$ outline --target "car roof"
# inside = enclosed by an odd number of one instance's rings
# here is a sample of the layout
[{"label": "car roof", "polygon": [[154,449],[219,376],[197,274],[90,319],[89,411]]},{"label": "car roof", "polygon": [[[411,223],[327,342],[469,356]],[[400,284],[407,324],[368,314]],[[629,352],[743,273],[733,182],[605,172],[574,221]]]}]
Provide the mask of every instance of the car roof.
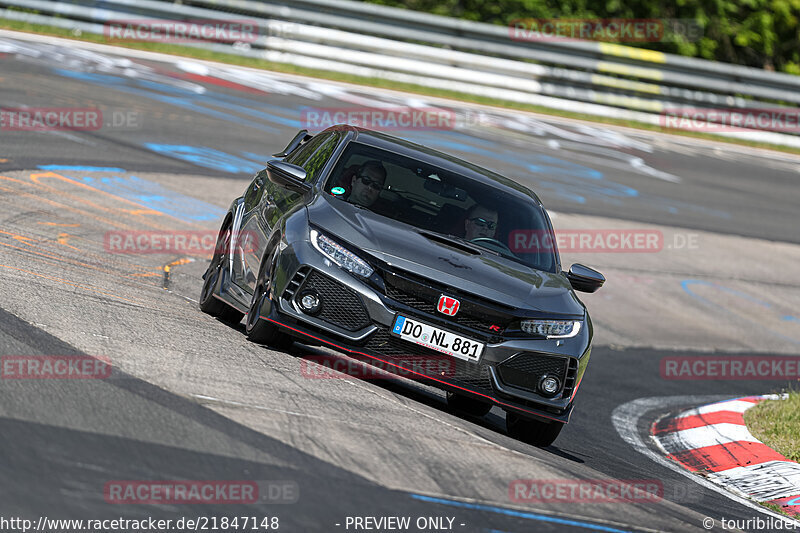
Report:
[{"label": "car roof", "polygon": [[511,189],[532,199],[540,206],[542,206],[540,199],[532,190],[504,176],[449,154],[394,136],[385,133],[349,125],[337,125],[326,130],[350,131],[353,135],[351,140],[377,148],[394,152],[461,175],[487,185],[503,188]]}]

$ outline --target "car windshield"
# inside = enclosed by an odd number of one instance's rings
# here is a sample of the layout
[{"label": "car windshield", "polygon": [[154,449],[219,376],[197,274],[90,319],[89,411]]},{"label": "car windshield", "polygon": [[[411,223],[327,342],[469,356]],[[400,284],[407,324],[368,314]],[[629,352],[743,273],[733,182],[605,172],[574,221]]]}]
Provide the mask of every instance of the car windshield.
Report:
[{"label": "car windshield", "polygon": [[456,173],[398,154],[352,141],[348,146],[325,184],[325,192],[339,199],[422,230],[437,233],[492,254],[498,255],[536,269],[554,272],[557,264],[555,244],[543,211],[531,198],[518,194],[514,194]]}]

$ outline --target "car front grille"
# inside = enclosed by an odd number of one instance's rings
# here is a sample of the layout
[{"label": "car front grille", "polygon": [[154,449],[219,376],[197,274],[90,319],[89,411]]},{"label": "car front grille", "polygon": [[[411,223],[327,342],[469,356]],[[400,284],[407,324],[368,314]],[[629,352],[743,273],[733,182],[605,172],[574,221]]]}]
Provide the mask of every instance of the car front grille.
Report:
[{"label": "car front grille", "polygon": [[[432,361],[441,362],[447,362],[445,373],[428,373],[429,376],[463,385],[479,391],[492,392],[492,387],[487,365],[471,363],[439,353],[416,344],[394,337],[385,329],[381,328],[370,337],[364,347],[371,352],[385,357],[390,362],[411,370],[419,370],[419,365],[415,364],[411,369],[404,359],[418,363],[420,359],[428,358]],[[439,365],[432,365],[437,368],[443,368]]]},{"label": "car front grille", "polygon": [[385,293],[388,298],[408,307],[435,317],[440,320],[477,330],[487,335],[500,335],[508,324],[509,318],[501,315],[479,303],[459,297],[460,303],[459,311],[454,317],[443,315],[437,311],[439,297],[443,294],[452,295],[452,291],[417,282],[406,277],[386,272],[384,276],[385,286]]},{"label": "car front grille", "polygon": [[[567,395],[566,388],[569,388],[569,393],[571,394],[577,372],[577,360],[565,357],[525,352],[516,355],[497,366],[497,372],[502,382],[508,385],[531,391],[537,392],[539,381],[543,375],[548,374],[558,378],[563,388],[561,395]],[[574,365],[574,372],[570,378],[570,372]]]},{"label": "car front grille", "polygon": [[284,293],[284,297],[293,298],[300,295],[305,290],[315,290],[318,294],[322,303],[321,310],[315,317],[348,331],[357,331],[367,327],[370,323],[368,315],[360,298],[356,292],[330,277],[307,267],[302,267],[293,277]]}]

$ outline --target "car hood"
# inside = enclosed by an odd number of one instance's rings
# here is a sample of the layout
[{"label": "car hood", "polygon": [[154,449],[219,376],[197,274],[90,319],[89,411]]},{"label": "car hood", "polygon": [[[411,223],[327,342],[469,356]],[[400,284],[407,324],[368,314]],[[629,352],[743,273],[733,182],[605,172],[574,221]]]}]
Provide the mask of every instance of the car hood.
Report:
[{"label": "car hood", "polygon": [[501,257],[487,251],[477,256],[431,240],[412,227],[337,199],[329,199],[322,195],[308,206],[309,222],[343,243],[364,251],[392,266],[481,297],[518,308],[564,315],[584,316],[584,308],[571,289],[569,283],[563,275],[541,271]]}]

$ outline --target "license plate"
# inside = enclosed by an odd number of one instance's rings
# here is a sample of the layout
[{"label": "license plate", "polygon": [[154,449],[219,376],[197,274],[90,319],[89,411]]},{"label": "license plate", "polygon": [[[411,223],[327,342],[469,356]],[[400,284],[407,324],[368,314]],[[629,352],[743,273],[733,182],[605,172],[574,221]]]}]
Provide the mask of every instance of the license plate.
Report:
[{"label": "license plate", "polygon": [[391,333],[400,338],[462,360],[478,362],[483,351],[485,344],[420,321],[416,319],[398,315],[394,322]]}]

